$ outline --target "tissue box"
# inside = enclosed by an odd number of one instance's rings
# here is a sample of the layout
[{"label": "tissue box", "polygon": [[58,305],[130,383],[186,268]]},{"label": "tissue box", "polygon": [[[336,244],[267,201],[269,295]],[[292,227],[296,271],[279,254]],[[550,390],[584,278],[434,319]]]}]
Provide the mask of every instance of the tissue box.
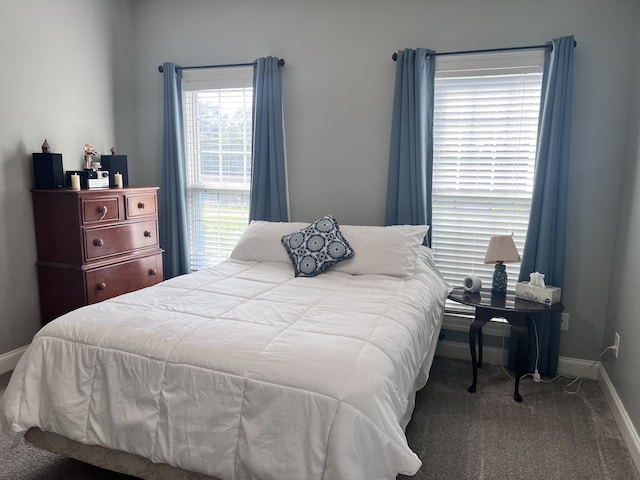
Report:
[{"label": "tissue box", "polygon": [[515,296],[522,299],[539,303],[550,305],[560,302],[561,292],[561,288],[550,286],[541,287],[529,285],[529,282],[520,282],[516,284],[516,289]]}]

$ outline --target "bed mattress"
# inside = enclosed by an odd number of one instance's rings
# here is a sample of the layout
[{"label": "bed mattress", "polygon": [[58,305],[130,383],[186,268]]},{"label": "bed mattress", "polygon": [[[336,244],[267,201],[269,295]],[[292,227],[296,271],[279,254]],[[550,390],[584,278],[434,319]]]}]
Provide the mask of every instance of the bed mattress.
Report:
[{"label": "bed mattress", "polygon": [[33,426],[84,443],[132,453],[159,462],[226,480],[245,479],[394,479],[398,473],[413,475],[422,463],[407,444],[402,424],[426,358],[433,355],[431,344],[440,327],[445,299],[450,289],[423,253],[413,276],[407,278],[327,272],[315,278],[293,277],[290,266],[282,263],[228,260],[219,265],[72,312],[46,325],[36,336],[17,366],[4,396],[3,420],[5,431],[15,443]]}]

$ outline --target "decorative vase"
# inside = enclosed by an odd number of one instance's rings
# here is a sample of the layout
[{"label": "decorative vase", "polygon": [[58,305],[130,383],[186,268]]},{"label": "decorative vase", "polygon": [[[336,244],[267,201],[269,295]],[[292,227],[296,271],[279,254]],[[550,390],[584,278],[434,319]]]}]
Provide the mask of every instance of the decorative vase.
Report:
[{"label": "decorative vase", "polygon": [[506,295],[507,287],[507,277],[506,266],[501,262],[496,262],[495,269],[493,274],[492,287],[492,294],[499,295]]}]

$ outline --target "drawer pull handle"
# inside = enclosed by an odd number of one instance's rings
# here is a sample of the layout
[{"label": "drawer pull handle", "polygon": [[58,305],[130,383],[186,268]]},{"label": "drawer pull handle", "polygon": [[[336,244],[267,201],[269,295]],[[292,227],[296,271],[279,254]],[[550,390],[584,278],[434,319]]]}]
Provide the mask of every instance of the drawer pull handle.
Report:
[{"label": "drawer pull handle", "polygon": [[157,270],[152,268],[148,270],[148,272],[149,276],[153,276],[157,275]]},{"label": "drawer pull handle", "polygon": [[93,240],[93,245],[97,247],[101,247],[105,244],[104,243],[103,239],[99,238]]},{"label": "drawer pull handle", "polygon": [[138,209],[144,209],[145,207],[145,203],[141,202],[140,201],[137,205]]},{"label": "drawer pull handle", "polygon": [[144,236],[148,238],[150,238],[152,235],[153,234],[149,231],[144,231]]},{"label": "drawer pull handle", "polygon": [[96,289],[100,291],[102,291],[106,290],[106,283],[102,282],[96,285]]},{"label": "drawer pull handle", "polygon": [[105,217],[108,211],[108,209],[106,205],[105,205],[98,207],[98,213],[102,214],[101,215],[101,218],[100,216],[99,221],[102,221]]}]

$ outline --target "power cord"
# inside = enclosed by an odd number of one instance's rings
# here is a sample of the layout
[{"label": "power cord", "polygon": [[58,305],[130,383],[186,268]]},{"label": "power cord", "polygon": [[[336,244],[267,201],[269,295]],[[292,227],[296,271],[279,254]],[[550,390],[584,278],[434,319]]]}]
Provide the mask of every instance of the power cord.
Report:
[{"label": "power cord", "polygon": [[[583,376],[573,377],[562,375],[558,375],[549,380],[543,381],[546,383],[551,383],[559,378],[565,378],[569,379],[574,378],[571,382],[563,386],[563,390],[568,394],[574,395],[578,393],[583,381]],[[612,345],[605,348],[591,364],[585,369],[585,373],[598,363],[602,357],[607,351],[616,349],[615,345]],[[574,392],[567,388],[576,383],[577,381],[577,385]]]},{"label": "power cord", "polygon": [[533,381],[537,383],[541,383],[541,377],[538,371],[539,353],[539,340],[538,336],[537,327],[535,323],[532,318],[531,324],[532,323],[534,327],[535,336],[536,340],[536,355],[535,370],[533,376]]},{"label": "power cord", "polygon": [[[532,377],[534,382],[538,383],[542,381],[538,372],[538,361],[540,357],[540,343],[538,339],[538,327],[536,327],[536,323],[532,319],[531,323],[533,324],[533,330],[536,336],[536,364],[535,369],[533,373],[526,373],[520,376],[520,379]],[[513,380],[513,378],[506,369],[502,363],[502,353],[500,353],[500,365],[502,369],[506,376]],[[502,350],[504,353],[504,335],[502,338]]]},{"label": "power cord", "polygon": [[[533,374],[529,373],[524,374],[519,378],[526,378],[530,376],[532,377],[534,382],[538,383],[541,382],[541,377],[538,371],[539,351],[539,342],[537,328],[534,321],[530,322],[534,325],[534,329],[536,340],[536,358],[535,369]],[[508,372],[505,368],[502,361],[502,352],[500,358],[500,365],[503,371],[509,378],[513,380],[513,378]],[[502,350],[504,353],[505,347],[504,341],[505,337],[503,335],[502,340]]]},{"label": "power cord", "polygon": [[[535,369],[533,374],[529,373],[522,375],[520,379],[532,376],[534,383],[552,383],[559,378],[573,379],[571,382],[563,386],[563,391],[568,394],[574,395],[578,393],[583,381],[583,376],[573,377],[562,375],[558,375],[548,380],[542,379],[538,371],[539,353],[539,341],[537,327],[534,321],[530,322],[534,327],[534,331],[536,339],[536,356]],[[610,350],[618,350],[614,344],[605,348],[598,356],[596,360],[585,369],[585,373],[598,363],[605,353]],[[500,355],[500,366],[507,377],[513,380],[513,378],[505,368],[502,359],[502,352]],[[577,386],[574,391],[568,388],[577,382]],[[505,351],[504,335],[502,338],[502,351]]]}]

